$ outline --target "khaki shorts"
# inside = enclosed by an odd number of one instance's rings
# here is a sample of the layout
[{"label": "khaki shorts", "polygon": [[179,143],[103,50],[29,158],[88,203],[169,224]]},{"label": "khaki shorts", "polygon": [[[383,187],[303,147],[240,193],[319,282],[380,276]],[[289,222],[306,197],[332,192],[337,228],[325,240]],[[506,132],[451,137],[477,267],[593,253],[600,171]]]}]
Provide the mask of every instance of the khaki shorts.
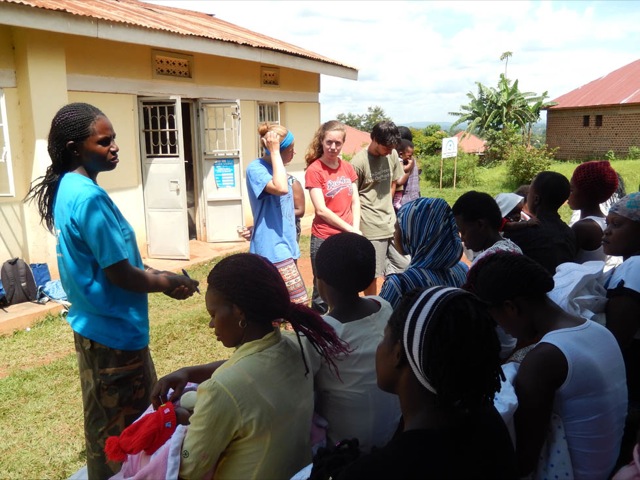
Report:
[{"label": "khaki shorts", "polygon": [[124,429],[135,421],[149,407],[151,390],[157,381],[155,369],[148,347],[135,351],[128,351],[113,349],[73,332],[78,361],[83,400],[86,449],[87,451],[87,470],[89,479],[102,479],[109,478],[120,470],[120,463],[106,462],[104,447],[107,436],[119,436]]},{"label": "khaki shorts", "polygon": [[385,239],[375,240],[370,240],[374,247],[376,256],[376,261],[375,274],[376,278],[384,277],[385,273],[387,254],[392,238]]}]

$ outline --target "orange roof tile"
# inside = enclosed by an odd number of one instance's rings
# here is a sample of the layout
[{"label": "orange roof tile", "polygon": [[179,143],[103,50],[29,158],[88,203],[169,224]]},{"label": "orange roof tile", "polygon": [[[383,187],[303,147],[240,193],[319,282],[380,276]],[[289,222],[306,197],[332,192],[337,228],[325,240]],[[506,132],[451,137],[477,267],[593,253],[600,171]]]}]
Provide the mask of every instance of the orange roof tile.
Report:
[{"label": "orange roof tile", "polygon": [[470,153],[475,154],[484,152],[486,148],[485,141],[476,136],[472,134],[461,131],[454,135],[458,138],[458,148],[465,153]]},{"label": "orange roof tile", "polygon": [[370,133],[364,132],[353,127],[345,125],[346,131],[346,137],[345,142],[342,149],[342,154],[352,155],[358,152],[369,145],[371,141]]},{"label": "orange roof tile", "polygon": [[548,108],[554,110],[569,108],[635,104],[640,103],[640,60],[637,60],[600,78],[567,93],[553,100],[559,105]]},{"label": "orange roof tile", "polygon": [[64,12],[74,15],[124,24],[151,30],[159,30],[180,35],[191,36],[265,49],[310,59],[316,61],[355,70],[353,67],[285,42],[249,30],[204,13],[147,3],[135,0],[0,0],[0,3],[13,3],[46,10]]}]

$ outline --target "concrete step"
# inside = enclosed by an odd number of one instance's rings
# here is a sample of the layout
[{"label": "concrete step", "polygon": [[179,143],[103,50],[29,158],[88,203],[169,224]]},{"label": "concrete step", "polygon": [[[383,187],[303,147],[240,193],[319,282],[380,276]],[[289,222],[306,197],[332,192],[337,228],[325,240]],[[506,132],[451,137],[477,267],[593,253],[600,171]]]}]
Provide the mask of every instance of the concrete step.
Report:
[{"label": "concrete step", "polygon": [[41,304],[33,302],[26,302],[2,308],[0,312],[0,335],[4,335],[11,334],[17,330],[21,330],[29,328],[37,321],[49,314],[57,314],[63,310],[63,306],[55,302],[50,301],[45,304]]}]

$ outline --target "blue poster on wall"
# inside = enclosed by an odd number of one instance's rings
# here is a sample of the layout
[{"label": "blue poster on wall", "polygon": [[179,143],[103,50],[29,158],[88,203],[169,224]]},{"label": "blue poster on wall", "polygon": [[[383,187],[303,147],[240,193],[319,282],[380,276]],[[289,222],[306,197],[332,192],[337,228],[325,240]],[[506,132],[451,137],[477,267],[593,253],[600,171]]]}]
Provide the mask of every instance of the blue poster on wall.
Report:
[{"label": "blue poster on wall", "polygon": [[214,161],[214,166],[213,171],[215,183],[218,188],[235,188],[236,186],[234,167],[234,159],[223,159]]}]

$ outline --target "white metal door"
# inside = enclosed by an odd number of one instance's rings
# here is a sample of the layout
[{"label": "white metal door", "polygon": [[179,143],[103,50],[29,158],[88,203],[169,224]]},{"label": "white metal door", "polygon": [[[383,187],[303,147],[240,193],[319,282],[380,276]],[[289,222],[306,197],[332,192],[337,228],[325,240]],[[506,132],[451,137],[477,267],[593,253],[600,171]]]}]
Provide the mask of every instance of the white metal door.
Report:
[{"label": "white metal door", "polygon": [[201,160],[206,228],[208,242],[235,241],[239,239],[237,228],[243,224],[243,217],[241,176],[242,168],[240,152],[240,118],[239,105],[234,102],[199,101],[200,130],[201,134],[200,142],[202,154]]},{"label": "white metal door", "polygon": [[148,254],[151,258],[189,259],[189,244],[184,154],[182,131],[181,102],[179,96],[169,98],[142,98],[139,102],[139,109],[141,148],[141,157],[143,164],[143,186],[147,232]]}]

